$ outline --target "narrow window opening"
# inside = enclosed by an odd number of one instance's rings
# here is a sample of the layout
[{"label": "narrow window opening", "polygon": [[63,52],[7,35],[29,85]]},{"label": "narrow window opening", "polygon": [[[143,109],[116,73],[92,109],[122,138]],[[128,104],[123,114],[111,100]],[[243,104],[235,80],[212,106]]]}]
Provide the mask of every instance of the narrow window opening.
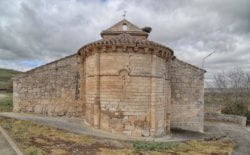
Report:
[{"label": "narrow window opening", "polygon": [[123,24],[123,31],[127,31],[127,29],[128,29],[126,24]]}]

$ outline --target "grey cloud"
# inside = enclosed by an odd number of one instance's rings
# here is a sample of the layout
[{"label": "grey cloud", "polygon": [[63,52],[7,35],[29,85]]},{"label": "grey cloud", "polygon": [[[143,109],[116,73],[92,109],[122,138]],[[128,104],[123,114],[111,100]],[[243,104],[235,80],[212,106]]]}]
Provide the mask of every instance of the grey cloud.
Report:
[{"label": "grey cloud", "polygon": [[247,70],[250,68],[250,33],[250,1],[246,0],[212,0],[210,1],[198,0],[139,0],[130,1],[126,0],[109,0],[105,1],[97,0],[92,1],[82,0],[55,0],[51,1],[39,0],[34,1],[26,0],[11,0],[0,2],[0,67],[9,67],[15,69],[27,70],[31,68],[24,66],[20,66],[20,61],[38,60],[45,63],[73,53],[84,44],[99,39],[100,32],[122,19],[121,15],[124,10],[127,10],[127,19],[142,27],[150,25],[153,29],[149,39],[159,42],[170,47],[174,50],[177,57],[200,67],[202,58],[214,50],[217,52],[214,55],[207,59],[205,64],[207,71],[206,77],[209,81],[214,73],[237,66],[241,67]]}]

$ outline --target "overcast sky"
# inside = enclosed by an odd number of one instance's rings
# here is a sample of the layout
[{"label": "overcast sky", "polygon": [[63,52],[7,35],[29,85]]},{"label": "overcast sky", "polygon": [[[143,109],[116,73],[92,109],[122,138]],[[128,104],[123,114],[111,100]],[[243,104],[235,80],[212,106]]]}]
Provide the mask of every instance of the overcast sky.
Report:
[{"label": "overcast sky", "polygon": [[197,66],[201,67],[202,58],[214,51],[217,52],[205,61],[206,79],[208,82],[214,74],[219,72],[229,70],[237,66],[241,67],[245,70],[250,70],[250,0],[126,0],[22,0],[0,0],[0,68],[9,68],[24,71],[74,53],[84,44],[100,39],[100,32],[116,23],[122,19],[123,10],[127,11],[126,19],[140,27],[151,26],[153,29],[150,35],[149,39],[165,45],[173,49],[178,58]]}]

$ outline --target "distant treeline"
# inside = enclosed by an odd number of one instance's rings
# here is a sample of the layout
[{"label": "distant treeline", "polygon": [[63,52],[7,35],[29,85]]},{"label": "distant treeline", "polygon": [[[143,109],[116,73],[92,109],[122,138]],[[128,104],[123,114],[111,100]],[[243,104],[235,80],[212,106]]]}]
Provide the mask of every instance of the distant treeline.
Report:
[{"label": "distant treeline", "polygon": [[240,115],[248,117],[248,120],[250,120],[250,112],[248,106],[249,108],[250,102],[250,72],[243,71],[241,68],[235,68],[235,69],[228,72],[222,72],[214,76],[213,83],[210,88],[206,88],[205,91],[205,103],[208,104],[219,104],[223,106],[222,112],[226,114]]}]

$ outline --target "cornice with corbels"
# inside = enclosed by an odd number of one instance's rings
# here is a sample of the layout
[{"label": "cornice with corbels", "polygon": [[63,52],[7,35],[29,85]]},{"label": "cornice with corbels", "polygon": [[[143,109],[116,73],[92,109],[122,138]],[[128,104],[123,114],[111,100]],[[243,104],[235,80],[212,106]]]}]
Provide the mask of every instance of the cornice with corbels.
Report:
[{"label": "cornice with corbels", "polygon": [[148,54],[155,55],[162,58],[166,60],[168,60],[174,57],[174,53],[172,49],[169,48],[154,42],[144,39],[137,39],[127,34],[120,35],[122,36],[111,38],[113,39],[104,39],[88,44],[84,46],[78,50],[78,54],[84,59],[89,56],[92,55],[97,52],[102,53],[119,53],[117,52],[124,53],[133,53]]}]

